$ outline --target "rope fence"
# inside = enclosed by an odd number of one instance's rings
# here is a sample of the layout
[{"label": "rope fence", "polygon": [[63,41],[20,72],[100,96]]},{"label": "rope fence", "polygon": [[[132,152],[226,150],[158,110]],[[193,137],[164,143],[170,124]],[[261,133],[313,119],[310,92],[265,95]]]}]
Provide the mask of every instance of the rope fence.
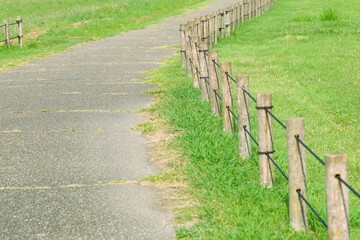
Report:
[{"label": "rope fence", "polygon": [[[211,112],[215,115],[222,117],[223,131],[231,133],[235,132],[237,124],[239,147],[239,158],[243,160],[249,159],[252,155],[253,149],[252,144],[256,145],[258,155],[260,174],[260,184],[268,188],[272,188],[275,183],[275,168],[289,184],[289,213],[290,225],[297,231],[306,231],[308,227],[308,219],[307,215],[308,209],[314,214],[321,224],[328,229],[329,240],[335,231],[340,239],[349,239],[350,226],[349,221],[349,190],[359,199],[360,195],[348,182],[347,159],[347,154],[326,154],[324,160],[317,155],[305,142],[304,118],[288,118],[284,124],[273,112],[272,95],[267,93],[260,93],[255,96],[251,94],[248,75],[233,75],[231,62],[218,62],[218,51],[208,50],[216,44],[218,40],[227,37],[245,22],[259,16],[268,10],[275,0],[244,0],[209,15],[194,19],[180,25],[180,33],[182,66],[187,69],[188,76],[193,78],[193,84],[195,88],[200,88],[202,98],[210,103]],[[309,152],[326,169],[326,193],[327,223],[314,208],[307,199],[306,160],[305,152]],[[288,174],[275,160],[273,121],[286,131],[286,139],[288,155]],[[250,103],[255,104],[257,115],[257,139],[252,133],[250,121]],[[237,103],[237,108],[234,108],[234,103]]]},{"label": "rope fence", "polygon": [[[22,19],[21,17],[17,17],[15,22],[10,22],[6,19],[3,20],[3,25],[0,25],[0,32],[1,30],[4,34],[3,39],[0,39],[0,43],[5,43],[5,44],[9,49],[11,46],[11,40],[18,39],[18,43],[21,49],[23,45],[23,34]],[[16,29],[13,29],[12,25],[13,26],[17,26]]]}]

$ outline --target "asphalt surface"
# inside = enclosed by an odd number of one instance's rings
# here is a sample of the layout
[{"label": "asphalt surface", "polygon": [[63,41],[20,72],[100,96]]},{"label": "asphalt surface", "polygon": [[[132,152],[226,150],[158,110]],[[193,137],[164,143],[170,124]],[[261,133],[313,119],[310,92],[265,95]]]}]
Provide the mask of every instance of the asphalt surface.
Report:
[{"label": "asphalt surface", "polygon": [[133,31],[114,37],[72,48],[62,53],[28,63],[0,74],[0,222],[0,239],[175,239],[175,232],[172,222],[172,214],[161,206],[161,198],[157,189],[139,185],[137,181],[160,170],[149,164],[146,146],[146,140],[131,129],[140,122],[139,110],[151,105],[152,97],[143,93],[155,87],[143,82],[144,72],[158,67],[165,58],[173,55],[178,49],[166,47],[179,45],[179,24],[195,17],[209,13],[232,4],[235,0],[219,0],[200,10],[189,12],[182,16],[172,17],[146,29]]}]

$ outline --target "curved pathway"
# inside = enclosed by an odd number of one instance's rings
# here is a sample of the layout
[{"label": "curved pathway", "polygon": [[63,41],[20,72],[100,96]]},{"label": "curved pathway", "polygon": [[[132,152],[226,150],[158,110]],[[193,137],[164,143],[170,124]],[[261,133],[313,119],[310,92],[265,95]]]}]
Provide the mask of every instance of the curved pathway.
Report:
[{"label": "curved pathway", "polygon": [[139,110],[151,105],[152,97],[142,93],[154,87],[143,83],[144,71],[156,68],[163,59],[174,54],[176,50],[164,47],[179,45],[179,35],[178,26],[182,22],[232,4],[235,0],[219,0],[198,11],[190,12],[185,15],[171,18],[142,30],[131,31],[122,35],[75,47],[62,53],[29,63],[0,74],[0,214],[0,239],[172,239],[175,235],[170,213],[160,207],[160,199],[155,189],[138,185],[136,181],[159,170],[149,164],[145,146],[145,140],[130,129],[140,122]]}]

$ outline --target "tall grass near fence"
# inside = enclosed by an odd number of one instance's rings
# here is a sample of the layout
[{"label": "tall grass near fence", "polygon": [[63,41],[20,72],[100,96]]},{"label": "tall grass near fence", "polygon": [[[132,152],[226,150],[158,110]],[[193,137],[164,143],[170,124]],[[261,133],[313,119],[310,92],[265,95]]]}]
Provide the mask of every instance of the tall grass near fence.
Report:
[{"label": "tall grass near fence", "polygon": [[[322,159],[326,152],[341,151],[349,154],[350,181],[355,188],[359,189],[357,157],[359,157],[357,134],[351,131],[360,127],[357,123],[359,115],[354,105],[359,101],[357,88],[359,80],[358,58],[359,49],[356,45],[358,33],[358,9],[350,8],[355,2],[324,3],[305,1],[279,1],[270,12],[252,22],[248,22],[237,31],[232,38],[224,40],[217,46],[220,60],[233,62],[234,72],[250,75],[251,92],[255,94],[261,92],[271,92],[273,96],[274,113],[282,120],[295,116],[305,117],[306,142]],[[199,213],[200,222],[189,228],[184,228],[179,231],[179,236],[191,238],[248,239],[326,239],[326,229],[318,218],[326,218],[325,191],[325,170],[316,155],[308,154],[308,198],[319,216],[309,212],[309,230],[307,235],[293,232],[288,226],[287,185],[284,178],[276,178],[276,188],[269,191],[258,186],[257,160],[253,157],[248,161],[239,161],[233,135],[227,135],[220,131],[222,125],[218,118],[211,118],[203,111],[208,105],[204,102],[194,100],[197,91],[190,89],[191,82],[184,83],[177,74],[172,77],[170,73],[167,78],[173,78],[183,84],[176,83],[164,93],[167,97],[163,113],[184,133],[179,139],[189,159],[188,177],[198,191],[198,195],[202,201],[202,207]],[[275,125],[276,161],[280,168],[287,170],[286,137],[281,125]],[[360,235],[360,206],[358,197],[350,192],[350,215],[351,237],[356,240]],[[255,112],[253,108],[252,123],[255,122]],[[170,63],[170,68],[174,68],[174,63]]]},{"label": "tall grass near fence", "polygon": [[118,34],[122,32],[134,29],[138,29],[172,15],[181,13],[187,9],[199,7],[209,0],[179,0],[175,1],[161,0],[144,1],[138,0],[122,0],[118,1],[110,0],[76,0],[64,1],[56,0],[52,1],[36,0],[25,1],[19,0],[14,0],[10,1],[1,1],[0,8],[0,18],[14,19],[18,16],[22,16],[24,24],[24,48],[21,50],[15,47],[9,50],[4,47],[0,47],[0,70],[16,65],[30,59],[46,55],[63,50],[74,45]]}]

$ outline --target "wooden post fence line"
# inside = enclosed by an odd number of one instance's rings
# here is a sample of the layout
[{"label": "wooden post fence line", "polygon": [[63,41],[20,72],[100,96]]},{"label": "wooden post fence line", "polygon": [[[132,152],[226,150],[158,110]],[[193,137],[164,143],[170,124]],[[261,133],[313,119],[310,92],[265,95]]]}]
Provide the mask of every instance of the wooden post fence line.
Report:
[{"label": "wooden post fence line", "polygon": [[[2,39],[0,39],[0,43],[3,42],[4,42],[7,47],[10,48],[11,46],[11,40],[16,39],[18,39],[18,43],[21,49],[23,46],[23,28],[22,19],[19,15],[16,19],[16,21],[11,23],[6,19],[3,20],[3,25],[0,25],[0,29],[3,28],[4,38]],[[16,35],[14,35],[13,31],[15,30],[11,31],[11,27],[13,26],[15,25],[17,26],[16,31]]]},{"label": "wooden post fence line", "polygon": [[[200,88],[202,98],[210,103],[211,114],[222,117],[223,131],[231,133],[238,127],[238,136],[239,158],[243,160],[249,159],[253,154],[253,143],[258,147],[259,161],[259,174],[260,184],[267,189],[275,185],[275,166],[288,182],[289,206],[289,214],[290,226],[296,231],[308,231],[308,212],[311,210],[319,220],[328,230],[328,239],[350,239],[349,207],[349,189],[360,199],[360,194],[348,184],[347,156],[343,154],[329,154],[325,156],[326,162],[316,155],[305,143],[304,118],[288,118],[285,125],[272,112],[272,102],[270,93],[257,94],[256,99],[250,92],[249,75],[236,75],[236,80],[232,75],[232,62],[218,62],[218,51],[208,50],[217,43],[218,38],[229,37],[234,30],[245,22],[259,16],[268,10],[275,0],[244,0],[209,15],[180,25],[180,33],[182,66],[187,68],[188,75],[192,77],[194,87]],[[307,181],[306,152],[310,153],[326,168],[327,224],[307,199]],[[273,119],[286,131],[288,162],[288,176],[275,161],[274,152],[275,154]],[[258,133],[258,141],[254,136],[251,129],[250,116],[251,101],[256,102]],[[236,95],[232,94],[232,82],[236,82]],[[237,103],[237,114],[234,113],[233,103]]]}]

